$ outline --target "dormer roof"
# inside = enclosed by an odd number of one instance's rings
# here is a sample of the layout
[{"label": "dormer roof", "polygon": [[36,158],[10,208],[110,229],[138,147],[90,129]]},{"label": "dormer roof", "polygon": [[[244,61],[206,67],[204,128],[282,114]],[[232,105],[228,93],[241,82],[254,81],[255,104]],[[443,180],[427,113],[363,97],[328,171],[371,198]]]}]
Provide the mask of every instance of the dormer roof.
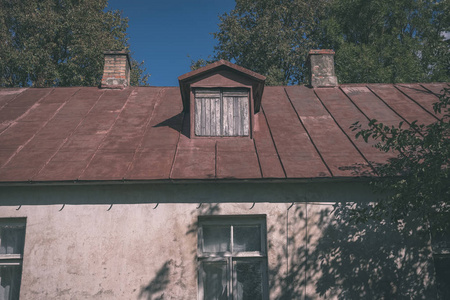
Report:
[{"label": "dormer roof", "polygon": [[[191,84],[224,71],[229,74],[224,74],[224,76],[228,76],[232,74],[234,80],[243,80],[252,86],[254,105],[254,112],[257,113],[260,109],[262,96],[266,77],[257,73],[237,65],[225,60],[220,60],[206,66],[182,75],[178,77],[183,106],[184,111],[189,111],[190,107],[190,92]],[[220,87],[219,81],[215,86]]]}]

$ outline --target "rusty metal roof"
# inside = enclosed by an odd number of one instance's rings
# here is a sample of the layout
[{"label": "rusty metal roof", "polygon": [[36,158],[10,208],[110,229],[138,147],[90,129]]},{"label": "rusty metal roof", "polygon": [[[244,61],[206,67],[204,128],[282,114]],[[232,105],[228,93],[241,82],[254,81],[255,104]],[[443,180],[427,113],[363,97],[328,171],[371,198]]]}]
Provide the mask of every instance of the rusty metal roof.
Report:
[{"label": "rusty metal roof", "polygon": [[394,155],[380,152],[360,139],[356,140],[349,126],[358,120],[364,124],[373,118],[390,125],[397,125],[400,121],[430,123],[442,116],[433,113],[432,104],[438,100],[435,94],[448,85],[444,83],[430,84],[396,84],[342,85],[336,88],[310,88],[302,86],[286,86],[265,87],[260,112],[255,115],[253,139],[241,138],[189,138],[189,114],[184,112],[179,87],[132,87],[122,90],[104,90],[92,87],[0,89],[0,183],[34,181],[32,182],[87,181],[197,179],[204,180],[227,179],[259,179],[336,178],[359,177],[373,174],[373,166],[384,162]]}]

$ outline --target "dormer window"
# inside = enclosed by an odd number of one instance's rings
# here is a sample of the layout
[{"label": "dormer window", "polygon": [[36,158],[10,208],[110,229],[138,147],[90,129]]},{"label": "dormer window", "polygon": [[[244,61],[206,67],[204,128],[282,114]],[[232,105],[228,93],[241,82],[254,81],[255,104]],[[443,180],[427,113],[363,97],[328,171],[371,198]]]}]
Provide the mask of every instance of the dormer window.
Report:
[{"label": "dormer window", "polygon": [[221,60],[178,77],[179,81],[184,111],[188,113],[190,127],[189,132],[190,138],[252,138],[253,132],[254,116],[260,109],[265,80],[264,76],[226,61]]},{"label": "dormer window", "polygon": [[250,126],[249,117],[250,112],[249,97],[249,89],[241,88],[218,88],[214,89],[200,88],[194,90],[195,99],[194,108],[195,111],[194,116],[195,129],[194,131],[196,136],[249,136],[249,130]]}]

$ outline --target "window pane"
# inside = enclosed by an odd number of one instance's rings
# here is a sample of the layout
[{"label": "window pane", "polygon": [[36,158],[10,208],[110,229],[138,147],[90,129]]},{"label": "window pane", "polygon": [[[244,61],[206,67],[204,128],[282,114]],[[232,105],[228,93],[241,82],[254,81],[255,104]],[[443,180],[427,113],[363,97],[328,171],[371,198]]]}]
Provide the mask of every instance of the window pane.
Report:
[{"label": "window pane", "polygon": [[450,249],[450,232],[433,232],[432,237],[432,246],[433,250],[437,250]]},{"label": "window pane", "polygon": [[203,253],[212,253],[225,252],[230,251],[230,226],[203,226]]},{"label": "window pane", "polygon": [[235,284],[233,292],[235,300],[253,300],[262,299],[262,277],[261,262],[257,261],[255,262],[251,262],[235,261],[234,265],[236,277]]},{"label": "window pane", "polygon": [[233,252],[254,251],[261,251],[261,235],[260,226],[234,226],[233,231],[234,236],[233,243]]},{"label": "window pane", "polygon": [[24,245],[25,228],[23,226],[13,225],[0,225],[0,254],[22,254]]},{"label": "window pane", "polygon": [[226,270],[227,268],[225,262],[203,262],[203,282],[204,300],[226,300],[228,291],[227,290],[227,274]]},{"label": "window pane", "polygon": [[450,256],[435,256],[434,260],[435,264],[436,275],[438,291],[441,300],[442,299],[450,299]]},{"label": "window pane", "polygon": [[21,277],[21,266],[0,266],[0,300],[14,300],[19,299],[19,292]]}]

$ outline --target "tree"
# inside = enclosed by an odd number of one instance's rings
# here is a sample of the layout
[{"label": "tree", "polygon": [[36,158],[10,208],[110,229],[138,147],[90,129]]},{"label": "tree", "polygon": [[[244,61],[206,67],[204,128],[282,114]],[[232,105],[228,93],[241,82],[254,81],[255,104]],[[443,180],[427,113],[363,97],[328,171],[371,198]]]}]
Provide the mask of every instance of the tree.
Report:
[{"label": "tree", "polygon": [[[0,5],[0,86],[6,87],[21,86],[69,86],[98,85],[101,79],[104,59],[102,51],[129,49],[126,31],[128,20],[122,16],[120,11],[106,11],[107,0],[78,1],[62,0],[31,0],[27,1],[13,0],[1,0]],[[146,84],[148,79],[142,64],[132,59],[132,84]]]},{"label": "tree", "polygon": [[140,86],[148,86],[149,84],[148,82],[150,75],[146,73],[146,69],[144,66],[144,61],[140,62],[136,61],[132,56],[130,60],[131,64],[131,72],[130,77],[131,85]]},{"label": "tree", "polygon": [[[268,85],[279,85],[307,83],[308,79],[305,61],[308,50],[318,48],[330,48],[336,51],[336,72],[340,83],[381,82],[405,82],[450,81],[449,41],[444,40],[443,33],[450,31],[449,9],[449,1],[413,0],[390,1],[386,0],[336,0],[332,1],[320,0],[237,0],[235,9],[221,16],[218,32],[213,34],[217,42],[213,60],[226,59],[266,76]],[[192,62],[192,68],[197,68],[210,61]]]},{"label": "tree", "polygon": [[[213,34],[218,43],[215,49],[214,60],[225,59],[267,76],[266,83],[270,85],[279,85],[296,84],[305,81],[306,77],[305,61],[308,50],[319,47],[317,36],[320,32],[318,25],[319,17],[324,11],[327,0],[303,0],[299,1],[279,0],[258,1],[250,0],[237,0],[235,9],[225,14],[220,17],[219,31]],[[194,67],[202,66],[201,62]]]},{"label": "tree", "polygon": [[336,50],[336,72],[341,83],[374,82],[415,82],[448,81],[450,77],[449,41],[445,41],[443,33],[448,31],[450,22],[448,14],[450,7],[448,1],[421,0],[423,1],[409,0],[393,1],[381,0],[368,1],[362,0],[339,0],[331,2],[327,10],[327,16],[321,24],[324,31],[322,44]]},{"label": "tree", "polygon": [[378,167],[377,171],[380,176],[372,182],[377,191],[386,192],[389,196],[381,198],[379,202],[373,204],[368,208],[354,210],[354,217],[361,222],[370,219],[380,219],[387,217],[396,223],[401,222],[412,215],[423,220],[425,227],[431,224],[432,233],[448,232],[450,228],[450,97],[450,89],[445,89],[439,100],[434,107],[435,112],[442,113],[442,118],[434,123],[428,125],[413,123],[408,128],[403,128],[402,124],[390,127],[371,119],[368,129],[361,130],[360,124],[355,124],[353,129],[358,130],[356,136],[361,137],[366,141],[373,139],[379,140],[377,147],[383,151],[396,151],[399,155],[387,163]]}]

